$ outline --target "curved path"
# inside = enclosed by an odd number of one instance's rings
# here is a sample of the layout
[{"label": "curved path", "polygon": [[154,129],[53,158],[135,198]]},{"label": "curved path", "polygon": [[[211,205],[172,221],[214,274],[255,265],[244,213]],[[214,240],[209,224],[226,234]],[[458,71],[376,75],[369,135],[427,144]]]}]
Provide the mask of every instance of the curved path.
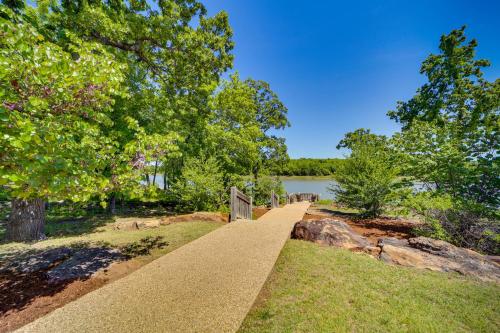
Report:
[{"label": "curved path", "polygon": [[237,221],[224,226],[148,264],[127,276],[86,295],[21,328],[17,332],[48,332],[53,333],[98,332],[233,332],[237,330],[251,307],[272,269],[283,246],[289,236],[295,222],[301,220],[309,205],[306,201],[271,210],[256,221]]}]

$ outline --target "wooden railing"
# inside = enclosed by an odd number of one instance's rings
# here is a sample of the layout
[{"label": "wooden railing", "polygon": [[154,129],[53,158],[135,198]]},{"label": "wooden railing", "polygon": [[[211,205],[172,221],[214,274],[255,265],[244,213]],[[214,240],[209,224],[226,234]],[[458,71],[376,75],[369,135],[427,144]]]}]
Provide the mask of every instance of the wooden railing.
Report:
[{"label": "wooden railing", "polygon": [[273,191],[271,191],[271,208],[279,208],[279,195],[277,194]]},{"label": "wooden railing", "polygon": [[291,203],[304,201],[315,202],[319,200],[319,194],[315,193],[290,193],[292,194],[287,194],[287,203]]},{"label": "wooden railing", "polygon": [[252,219],[252,198],[246,195],[240,191],[235,187],[231,187],[231,194],[230,203],[231,211],[230,220],[235,222],[238,218],[247,219]]}]

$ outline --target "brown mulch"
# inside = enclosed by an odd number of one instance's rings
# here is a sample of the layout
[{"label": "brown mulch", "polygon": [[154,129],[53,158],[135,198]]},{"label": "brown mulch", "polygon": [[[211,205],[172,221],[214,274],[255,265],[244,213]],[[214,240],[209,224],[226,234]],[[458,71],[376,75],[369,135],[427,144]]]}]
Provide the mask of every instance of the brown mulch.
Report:
[{"label": "brown mulch", "polygon": [[162,225],[181,222],[203,221],[208,222],[229,222],[229,214],[225,213],[215,212],[195,212],[195,213],[179,215],[162,218],[160,220]]},{"label": "brown mulch", "polygon": [[256,219],[260,218],[262,216],[269,211],[270,211],[270,208],[264,207],[254,207],[253,210],[253,218]]},{"label": "brown mulch", "polygon": [[418,225],[415,221],[404,220],[386,217],[382,217],[370,219],[363,219],[359,218],[354,214],[347,214],[325,209],[320,210],[312,209],[304,215],[304,220],[312,220],[330,218],[342,221],[346,223],[357,233],[367,238],[369,242],[376,246],[379,238],[386,237],[392,237],[400,239],[407,239],[411,237],[413,228]]},{"label": "brown mulch", "polygon": [[0,274],[0,333],[9,332],[21,327],[84,295],[126,275],[137,269],[144,264],[139,261],[133,259],[128,261],[116,263],[112,265],[105,270],[97,273],[90,278],[56,283],[49,283],[47,277],[43,272],[39,272],[27,274],[17,274],[9,272],[4,272]]}]

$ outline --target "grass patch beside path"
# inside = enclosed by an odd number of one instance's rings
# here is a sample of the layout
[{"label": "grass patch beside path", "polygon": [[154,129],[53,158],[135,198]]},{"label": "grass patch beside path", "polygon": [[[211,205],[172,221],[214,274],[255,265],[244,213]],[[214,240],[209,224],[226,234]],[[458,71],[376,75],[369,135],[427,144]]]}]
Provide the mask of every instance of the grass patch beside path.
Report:
[{"label": "grass patch beside path", "polygon": [[386,265],[365,255],[357,254],[344,250],[319,246],[313,243],[295,240],[289,240],[282,251],[274,270],[259,296],[258,300],[240,328],[240,332],[500,332],[500,286],[492,283],[484,283],[454,274],[440,273]]},{"label": "grass patch beside path", "polygon": [[[208,233],[225,224],[224,223],[210,222],[188,222],[176,223],[155,228],[135,230],[134,231],[114,230],[112,226],[112,220],[90,232],[79,236],[51,237],[46,240],[30,244],[26,243],[8,243],[0,244],[0,255],[18,251],[28,250],[43,249],[53,247],[68,246],[80,243],[86,243],[99,245],[104,243],[116,247],[122,246],[139,241],[147,237],[155,237],[162,236],[164,241],[169,244],[163,248],[152,250],[151,255],[147,259],[148,261],[174,250],[179,247]],[[88,223],[90,222],[66,222],[69,223]]]}]

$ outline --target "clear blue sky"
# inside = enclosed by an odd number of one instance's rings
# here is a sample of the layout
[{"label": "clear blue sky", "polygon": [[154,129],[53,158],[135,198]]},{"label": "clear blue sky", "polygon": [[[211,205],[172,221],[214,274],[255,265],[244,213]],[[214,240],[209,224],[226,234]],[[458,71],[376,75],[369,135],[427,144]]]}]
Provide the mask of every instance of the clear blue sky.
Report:
[{"label": "clear blue sky", "polygon": [[339,1],[317,0],[306,1],[286,0],[205,0],[211,14],[221,10],[227,11],[234,31],[235,51],[235,68],[243,78],[249,76],[269,82],[289,109],[289,116],[292,126],[281,133],[286,137],[290,157],[336,157],[345,154],[336,150],[335,146],[345,133],[361,127],[370,128],[376,133],[389,135],[399,128],[386,115],[387,111],[394,108],[397,100],[408,100],[425,80],[419,73],[420,63],[432,52],[436,52],[440,35],[467,24],[466,36],[475,38],[479,41],[478,56],[489,59],[493,64],[486,72],[486,77],[491,80],[500,77],[500,1],[375,1]]}]

